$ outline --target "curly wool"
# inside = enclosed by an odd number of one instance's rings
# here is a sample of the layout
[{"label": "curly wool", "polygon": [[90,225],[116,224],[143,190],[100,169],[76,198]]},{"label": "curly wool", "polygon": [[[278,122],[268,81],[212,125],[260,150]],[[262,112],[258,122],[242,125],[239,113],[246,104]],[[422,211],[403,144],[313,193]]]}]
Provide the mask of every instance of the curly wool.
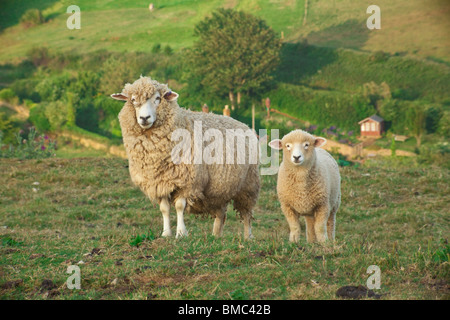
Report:
[{"label": "curly wool", "polygon": [[[185,198],[187,202],[187,210],[194,213],[212,213],[216,210],[223,210],[229,201],[234,200],[234,208],[242,214],[251,214],[259,194],[260,184],[258,164],[193,164],[194,146],[191,138],[191,164],[174,164],[171,158],[171,152],[178,142],[171,140],[171,134],[178,129],[187,129],[192,134],[194,127],[194,121],[201,121],[203,133],[209,128],[219,129],[225,137],[226,129],[249,129],[247,126],[231,118],[217,115],[191,111],[179,107],[177,101],[168,101],[162,98],[157,110],[157,118],[151,128],[144,130],[137,124],[135,109],[130,100],[127,101],[119,114],[119,119],[122,130],[123,140],[129,161],[129,168],[132,181],[147,195],[152,202],[159,203],[162,198],[167,198],[173,203],[179,198]],[[171,90],[167,86],[147,77],[142,77],[131,84],[126,84],[123,93],[128,97],[134,96],[139,104],[143,103],[157,91],[163,96]]]},{"label": "curly wool", "polygon": [[[288,220],[293,219],[292,215],[299,216],[313,217],[320,220],[332,218],[332,225],[329,221],[329,226],[334,229],[334,217],[340,205],[341,200],[339,167],[333,157],[326,151],[320,148],[310,148],[309,152],[305,156],[305,163],[300,166],[293,166],[286,151],[283,152],[283,162],[281,163],[278,175],[277,188],[278,197],[284,214]],[[300,142],[309,142],[310,146],[313,146],[316,139],[314,136],[303,130],[294,130],[282,138],[282,145],[284,146],[289,143]],[[324,212],[322,217],[317,213],[318,208],[326,208],[327,212]]]}]

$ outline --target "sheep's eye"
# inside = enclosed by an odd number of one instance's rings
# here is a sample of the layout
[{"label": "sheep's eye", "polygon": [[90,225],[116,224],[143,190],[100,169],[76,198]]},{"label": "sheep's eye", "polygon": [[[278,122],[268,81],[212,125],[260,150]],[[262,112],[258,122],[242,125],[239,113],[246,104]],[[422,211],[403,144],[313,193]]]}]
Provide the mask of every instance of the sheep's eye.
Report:
[{"label": "sheep's eye", "polygon": [[286,147],[289,151],[291,148],[291,144],[286,144]]},{"label": "sheep's eye", "polygon": [[161,101],[161,97],[158,97],[154,100],[157,101]]},{"label": "sheep's eye", "polygon": [[305,143],[304,148],[307,149],[308,149],[309,145],[309,143]]}]

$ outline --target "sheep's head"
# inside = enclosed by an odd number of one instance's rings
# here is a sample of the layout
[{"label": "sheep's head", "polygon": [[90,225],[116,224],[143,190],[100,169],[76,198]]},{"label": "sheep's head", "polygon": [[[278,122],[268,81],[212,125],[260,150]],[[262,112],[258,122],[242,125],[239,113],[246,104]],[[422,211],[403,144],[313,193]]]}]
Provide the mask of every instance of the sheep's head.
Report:
[{"label": "sheep's head", "polygon": [[294,130],[288,134],[283,137],[283,139],[278,139],[272,140],[269,144],[270,147],[274,149],[279,150],[283,149],[283,160],[295,166],[308,165],[315,156],[314,149],[322,146],[326,143],[326,139],[321,137],[316,137],[302,130]]},{"label": "sheep's head", "polygon": [[158,119],[158,108],[164,99],[166,102],[176,101],[178,97],[178,94],[170,90],[167,85],[161,84],[154,80],[148,77],[142,77],[142,76],[132,84],[126,84],[122,92],[118,94],[112,94],[111,97],[117,100],[125,101],[130,104],[134,108],[136,115],[136,121],[143,130],[151,128]]}]

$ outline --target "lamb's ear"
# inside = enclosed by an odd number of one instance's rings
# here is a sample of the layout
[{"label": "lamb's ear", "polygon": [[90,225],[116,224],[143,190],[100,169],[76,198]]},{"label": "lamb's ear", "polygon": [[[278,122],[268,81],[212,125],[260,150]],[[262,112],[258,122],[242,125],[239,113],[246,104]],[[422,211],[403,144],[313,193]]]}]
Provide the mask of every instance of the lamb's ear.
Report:
[{"label": "lamb's ear", "polygon": [[317,137],[315,138],[314,147],[321,147],[325,145],[327,141],[325,138],[321,137]]},{"label": "lamb's ear", "polygon": [[125,101],[127,101],[128,98],[123,94],[121,93],[114,93],[116,94],[112,94],[111,97],[116,100]]},{"label": "lamb's ear", "polygon": [[269,146],[274,149],[279,150],[283,149],[282,148],[282,141],[279,139],[275,139],[270,142],[269,141]]},{"label": "lamb's ear", "polygon": [[169,91],[164,94],[164,98],[168,101],[173,101],[177,100],[178,96],[179,96],[176,92],[172,91]]}]

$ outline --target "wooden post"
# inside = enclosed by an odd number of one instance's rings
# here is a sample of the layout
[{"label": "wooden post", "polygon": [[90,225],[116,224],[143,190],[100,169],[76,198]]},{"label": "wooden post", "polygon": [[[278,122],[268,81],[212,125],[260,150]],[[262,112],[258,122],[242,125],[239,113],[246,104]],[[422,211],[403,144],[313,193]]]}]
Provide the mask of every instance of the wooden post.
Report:
[{"label": "wooden post", "polygon": [[255,130],[255,105],[253,102],[252,107],[252,128],[254,132]]},{"label": "wooden post", "polygon": [[271,107],[270,103],[270,99],[267,97],[265,101],[265,105],[267,110],[267,117],[270,118],[270,107]]},{"label": "wooden post", "polygon": [[231,103],[231,109],[234,110],[235,110],[234,99],[234,94],[231,90],[229,93],[229,99]]}]

